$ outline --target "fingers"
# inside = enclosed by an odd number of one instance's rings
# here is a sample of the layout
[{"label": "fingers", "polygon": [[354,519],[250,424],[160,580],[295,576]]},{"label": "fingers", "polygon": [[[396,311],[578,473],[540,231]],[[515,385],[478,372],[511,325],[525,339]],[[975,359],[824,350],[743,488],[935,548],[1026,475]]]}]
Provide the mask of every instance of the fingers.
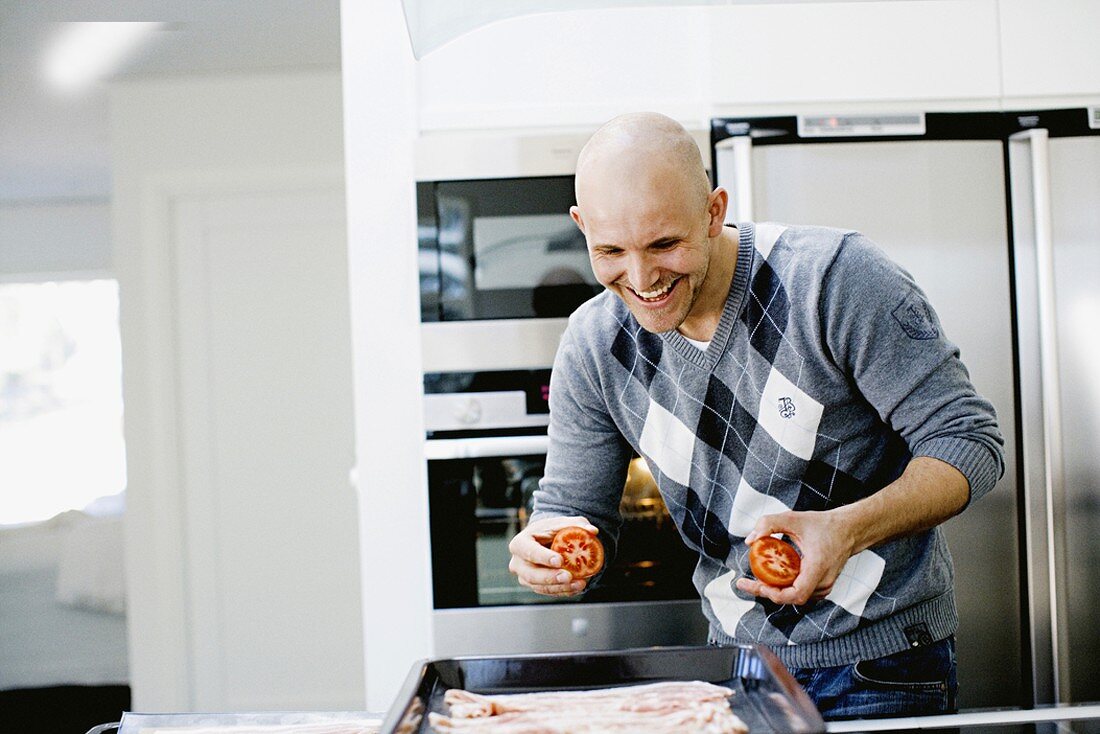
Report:
[{"label": "fingers", "polygon": [[797,539],[797,534],[794,523],[797,522],[796,513],[789,512],[761,516],[746,538],[745,543],[750,545],[759,538],[777,533],[785,534]]},{"label": "fingers", "polygon": [[578,593],[586,587],[586,580],[574,580],[568,571],[538,566],[529,563],[517,557],[513,557],[509,564],[509,570],[516,575],[519,583],[537,593],[545,595],[560,596],[566,596]]},{"label": "fingers", "polygon": [[815,576],[811,582],[808,576],[801,574],[795,580],[793,585],[783,590],[784,594],[778,595],[791,600],[781,603],[802,604],[807,603],[817,591],[816,587],[818,580]]},{"label": "fingers", "polygon": [[513,557],[517,557],[533,565],[555,568],[560,568],[562,564],[562,557],[547,547],[557,532],[563,528],[573,526],[581,527],[594,534],[598,534],[598,529],[584,517],[576,516],[547,518],[531,523],[510,541],[509,550]]},{"label": "fingers", "polygon": [[741,578],[737,580],[737,588],[750,594],[768,599],[775,603],[800,605],[826,598],[831,591],[835,582],[835,577],[817,564],[803,563],[801,570],[791,586],[783,588],[768,585],[754,578]]},{"label": "fingers", "polygon": [[754,596],[768,599],[774,603],[781,605],[802,605],[812,601],[823,599],[828,594],[828,590],[821,591],[812,589],[808,591],[794,586],[783,588],[774,587],[763,583],[755,579],[744,577],[737,579],[736,584],[738,589]]},{"label": "fingers", "polygon": [[563,597],[573,596],[579,594],[586,587],[586,582],[582,580],[572,582],[568,584],[541,586],[528,586],[532,591],[538,594],[546,596]]},{"label": "fingers", "polygon": [[533,536],[525,531],[518,534],[510,541],[509,548],[514,560],[519,559],[534,567],[560,568],[563,562],[562,557],[541,543]]},{"label": "fingers", "polygon": [[786,511],[760,517],[745,540],[748,545],[765,536],[778,534],[789,537],[796,545],[801,557],[801,569],[792,586],[782,589],[766,585],[754,578],[740,579],[737,585],[740,590],[768,599],[777,604],[804,604],[825,599],[830,593],[852,552],[851,539],[831,512]]},{"label": "fingers", "polygon": [[[758,596],[766,598],[777,604],[803,605],[812,602],[816,602],[826,599],[832,590],[832,585],[817,587],[793,585],[789,587],[781,588],[770,586],[754,579],[738,579],[738,588]],[[741,581],[745,582],[744,586]]]},{"label": "fingers", "polygon": [[509,571],[515,575],[519,583],[537,593],[550,596],[571,596],[583,591],[588,581],[573,578],[568,571],[561,569],[563,558],[547,547],[557,532],[563,528],[573,526],[581,527],[596,535],[599,529],[582,516],[547,518],[531,523],[510,541],[509,547],[512,557],[509,563]]},{"label": "fingers", "polygon": [[531,587],[537,586],[541,587],[559,584],[568,584],[572,579],[571,573],[566,570],[548,568],[529,563],[518,557],[513,557],[509,563],[509,571],[517,576],[521,584]]},{"label": "fingers", "polygon": [[764,596],[764,585],[754,579],[744,577],[736,579],[736,587],[740,590],[749,594],[755,597],[759,597]]}]

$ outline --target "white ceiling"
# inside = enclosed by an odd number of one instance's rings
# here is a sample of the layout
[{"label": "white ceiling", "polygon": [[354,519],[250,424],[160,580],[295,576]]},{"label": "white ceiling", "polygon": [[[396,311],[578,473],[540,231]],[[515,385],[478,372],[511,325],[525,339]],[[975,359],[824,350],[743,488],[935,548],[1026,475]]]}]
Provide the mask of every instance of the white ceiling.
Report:
[{"label": "white ceiling", "polygon": [[60,23],[80,21],[166,21],[169,25],[121,68],[115,78],[266,71],[317,68],[340,68],[339,0],[0,0],[0,202],[52,199],[105,199],[110,197],[110,167],[107,82],[75,97],[62,97],[47,88],[40,73],[44,49]]}]

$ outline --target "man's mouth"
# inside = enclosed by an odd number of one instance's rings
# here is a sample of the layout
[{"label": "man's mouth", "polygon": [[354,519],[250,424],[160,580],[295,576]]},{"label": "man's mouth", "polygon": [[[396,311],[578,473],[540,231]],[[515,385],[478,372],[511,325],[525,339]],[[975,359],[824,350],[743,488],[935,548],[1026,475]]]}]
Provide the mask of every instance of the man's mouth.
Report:
[{"label": "man's mouth", "polygon": [[659,303],[668,298],[673,288],[680,278],[675,278],[667,283],[663,286],[646,291],[639,291],[628,287],[639,299],[647,303]]}]

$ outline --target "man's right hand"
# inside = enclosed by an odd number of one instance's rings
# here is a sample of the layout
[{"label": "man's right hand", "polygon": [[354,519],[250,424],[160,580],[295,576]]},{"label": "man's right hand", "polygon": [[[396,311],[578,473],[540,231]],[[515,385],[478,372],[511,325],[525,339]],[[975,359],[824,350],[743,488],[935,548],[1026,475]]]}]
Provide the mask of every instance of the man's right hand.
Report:
[{"label": "man's right hand", "polygon": [[579,526],[595,534],[599,531],[583,516],[544,518],[531,523],[510,541],[509,548],[512,555],[508,570],[516,575],[520,584],[540,594],[552,596],[572,596],[582,591],[586,585],[586,580],[574,580],[567,570],[562,569],[562,557],[548,548],[559,529],[571,526]]}]

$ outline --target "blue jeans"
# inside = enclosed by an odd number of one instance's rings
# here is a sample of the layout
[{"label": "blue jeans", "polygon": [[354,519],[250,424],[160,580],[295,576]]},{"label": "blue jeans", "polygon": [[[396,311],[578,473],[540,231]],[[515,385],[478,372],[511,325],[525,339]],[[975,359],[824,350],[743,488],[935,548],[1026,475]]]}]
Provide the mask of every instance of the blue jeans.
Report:
[{"label": "blue jeans", "polygon": [[957,666],[954,636],[938,642],[911,648],[892,655],[841,666],[821,668],[793,668],[791,673],[808,694],[826,720],[941,714],[957,712]]}]

